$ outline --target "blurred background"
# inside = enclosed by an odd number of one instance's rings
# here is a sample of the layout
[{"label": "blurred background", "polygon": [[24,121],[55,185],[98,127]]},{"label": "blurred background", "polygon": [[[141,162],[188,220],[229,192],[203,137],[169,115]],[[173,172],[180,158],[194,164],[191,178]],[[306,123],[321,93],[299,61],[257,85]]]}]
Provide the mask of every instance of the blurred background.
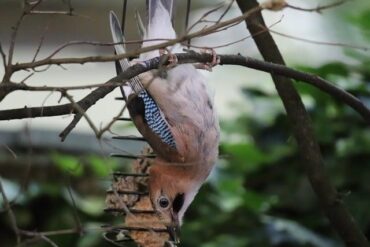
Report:
[{"label": "blurred background", "polygon": [[[210,73],[205,73],[214,92],[215,102],[219,112],[222,130],[220,151],[224,158],[220,159],[207,184],[203,187],[188,211],[182,229],[182,246],[228,247],[257,246],[343,246],[320,209],[304,173],[283,108],[268,74],[234,66],[218,66]],[[0,122],[0,173],[2,185],[15,213],[18,225],[21,229],[47,231],[75,228],[77,217],[86,229],[97,229],[102,225],[122,220],[103,213],[105,190],[109,187],[112,170],[125,170],[125,161],[109,158],[111,152],[138,153],[142,143],[113,141],[109,132],[98,141],[86,122],[82,120],[64,142],[60,142],[58,135],[69,123],[73,116],[44,118],[6,121]],[[356,0],[321,13],[309,13],[287,9],[281,12],[264,14],[268,26],[273,25],[272,30],[297,37],[331,44],[321,45],[276,35],[274,37],[289,66],[321,76],[352,93],[370,106],[370,52],[332,44],[342,43],[370,48],[370,1]],[[328,172],[333,182],[344,197],[345,202],[369,239],[370,233],[370,132],[363,120],[352,110],[317,90],[298,82],[297,87],[312,118]],[[42,15],[28,16],[21,27],[16,41],[15,62],[31,61],[42,36],[44,41],[37,58],[43,58],[65,42],[77,40],[111,42],[108,14],[112,9],[121,17],[122,1],[73,0],[72,5],[78,16]],[[44,72],[36,73],[26,81],[30,85],[67,86],[101,83],[116,75],[113,62],[80,65],[54,66]],[[0,110],[24,107],[58,104],[60,93],[14,92],[0,102]],[[22,10],[22,1],[0,0],[0,41],[6,51],[9,47],[10,33]],[[97,126],[105,125],[121,110],[122,102],[113,99],[120,96],[119,90],[115,90],[86,112]],[[193,45],[209,47],[223,45],[250,36],[243,23],[223,32],[192,40]],[[75,234],[50,237],[60,246],[110,246],[97,230],[91,230],[81,236]],[[113,54],[112,47],[88,46],[73,46],[62,51],[57,57],[76,57]],[[252,38],[215,50],[221,54],[240,54],[260,58]],[[128,40],[139,40],[134,14],[136,8],[144,16],[144,1],[130,0],[128,6],[126,33]],[[0,232],[1,246],[16,246],[15,237],[1,197]],[[223,1],[199,0],[192,3],[190,24],[195,22],[207,11]],[[175,22],[177,33],[184,33],[186,1],[178,1]],[[67,10],[66,2],[59,0],[45,0],[39,9],[48,10]],[[112,132],[122,134],[136,134],[132,125],[119,122],[114,125]],[[311,1],[289,0],[290,4],[302,7],[314,7],[331,1]],[[235,3],[225,18],[231,18],[241,14]],[[19,82],[31,73],[26,71],[17,73],[11,78]],[[90,90],[72,92],[76,101],[87,94]],[[27,242],[25,246],[49,246],[45,241]],[[213,20],[218,18],[224,9],[208,17]],[[4,72],[0,65],[0,76]],[[202,29],[203,24],[194,29]],[[60,103],[68,103],[63,98]]]}]

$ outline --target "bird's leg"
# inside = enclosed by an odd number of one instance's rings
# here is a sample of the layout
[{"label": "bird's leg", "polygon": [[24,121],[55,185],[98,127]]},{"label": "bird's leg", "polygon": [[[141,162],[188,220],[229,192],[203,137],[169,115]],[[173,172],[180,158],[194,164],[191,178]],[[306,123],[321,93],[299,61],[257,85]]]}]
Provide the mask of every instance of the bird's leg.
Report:
[{"label": "bird's leg", "polygon": [[176,55],[172,53],[169,49],[165,48],[161,49],[159,49],[159,52],[162,57],[162,55],[166,55],[168,56],[168,60],[169,64],[165,67],[169,68],[172,68],[176,66],[178,62],[178,59]]},{"label": "bird's leg", "polygon": [[214,49],[210,48],[205,48],[201,50],[201,53],[209,54],[209,52],[212,56],[212,60],[211,62],[203,63],[198,63],[194,65],[197,69],[201,69],[209,71],[212,71],[212,68],[220,63],[220,59],[218,55],[217,57],[217,54]]}]

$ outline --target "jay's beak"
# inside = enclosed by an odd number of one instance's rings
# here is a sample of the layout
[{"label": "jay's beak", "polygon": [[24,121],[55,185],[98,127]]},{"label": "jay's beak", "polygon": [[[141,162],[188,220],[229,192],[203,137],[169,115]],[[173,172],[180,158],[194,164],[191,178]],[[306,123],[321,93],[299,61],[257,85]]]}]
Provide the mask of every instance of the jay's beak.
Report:
[{"label": "jay's beak", "polygon": [[167,229],[170,236],[170,240],[176,244],[180,243],[180,238],[179,240],[180,234],[180,229],[179,225],[171,225],[173,226],[168,226]]},{"label": "jay's beak", "polygon": [[167,226],[167,230],[170,236],[170,240],[176,244],[180,243],[180,226],[179,222],[178,217],[177,215],[172,215],[172,224],[169,226]]}]

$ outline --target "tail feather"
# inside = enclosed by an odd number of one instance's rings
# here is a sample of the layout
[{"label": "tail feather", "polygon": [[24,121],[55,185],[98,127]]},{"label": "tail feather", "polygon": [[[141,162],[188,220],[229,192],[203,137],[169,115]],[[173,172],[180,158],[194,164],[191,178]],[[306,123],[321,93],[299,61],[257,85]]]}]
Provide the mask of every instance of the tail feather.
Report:
[{"label": "tail feather", "polygon": [[[176,38],[176,34],[171,22],[174,4],[173,0],[147,0],[147,11],[148,17],[147,28],[145,36],[145,39],[149,40],[151,39],[172,39]],[[149,52],[140,57],[144,59],[148,59],[159,55],[157,50],[156,52]],[[154,45],[159,44],[163,42],[162,40],[158,40],[156,41],[149,41],[143,43],[143,47],[151,46]]]},{"label": "tail feather", "polygon": [[168,11],[170,19],[171,17],[172,19],[172,14],[174,5],[174,1],[172,0],[161,0],[162,4],[167,11]]},{"label": "tail feather", "polygon": [[173,0],[148,0],[146,1],[147,5],[148,20],[148,24],[149,26],[150,22],[156,18],[156,13],[159,9],[161,11],[165,11],[168,13],[162,13],[160,14],[165,14],[165,16],[169,16],[170,20],[172,18],[173,8],[174,8],[174,4]]}]

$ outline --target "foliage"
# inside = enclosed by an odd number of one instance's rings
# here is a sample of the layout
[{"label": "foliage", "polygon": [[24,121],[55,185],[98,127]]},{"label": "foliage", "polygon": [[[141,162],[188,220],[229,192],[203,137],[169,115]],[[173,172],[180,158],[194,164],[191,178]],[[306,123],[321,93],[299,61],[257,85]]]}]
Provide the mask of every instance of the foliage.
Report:
[{"label": "foliage", "polygon": [[[244,93],[249,102],[253,102],[255,111],[250,114],[236,118],[232,123],[228,120],[223,122],[224,138],[221,151],[228,159],[220,164],[217,172],[192,206],[189,214],[191,222],[184,225],[184,235],[201,231],[202,235],[184,239],[184,246],[193,246],[197,243],[204,243],[203,246],[341,246],[341,242],[333,231],[322,212],[306,178],[294,141],[288,128],[289,124],[286,119],[281,108],[273,114],[267,109],[276,109],[277,95],[271,95],[260,88],[245,88]],[[368,209],[370,204],[368,178],[370,171],[370,132],[361,118],[351,109],[313,87],[297,82],[297,87],[305,102],[313,121],[316,135],[319,141],[328,173],[341,194],[343,199],[369,239],[370,236],[370,214]],[[369,88],[370,76],[370,56],[365,53],[346,50],[347,57],[356,62],[332,61],[317,67],[297,66],[302,70],[316,74],[334,82],[358,97],[369,106],[370,100]],[[365,11],[350,20],[364,33],[368,33],[369,11]],[[261,109],[261,101],[265,110]],[[198,221],[203,218],[202,224]],[[265,114],[270,116],[260,116]]]}]

